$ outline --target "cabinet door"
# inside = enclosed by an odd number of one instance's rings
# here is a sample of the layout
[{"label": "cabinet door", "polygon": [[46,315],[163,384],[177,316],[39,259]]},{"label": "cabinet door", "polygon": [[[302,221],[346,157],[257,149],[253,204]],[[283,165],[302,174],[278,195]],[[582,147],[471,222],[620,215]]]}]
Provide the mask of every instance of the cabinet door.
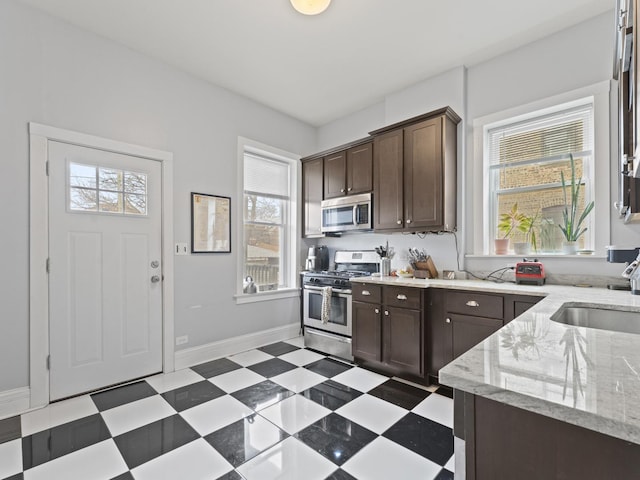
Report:
[{"label": "cabinet door", "polygon": [[401,373],[408,373],[420,376],[424,374],[423,347],[422,311],[401,308],[385,307],[383,319],[384,353],[384,362]]},{"label": "cabinet door", "polygon": [[373,151],[372,142],[351,148],[347,152],[347,195],[371,192],[373,187]]},{"label": "cabinet door", "polygon": [[304,216],[303,221],[305,237],[321,236],[321,202],[323,198],[323,160],[320,158],[302,163],[303,188]]},{"label": "cabinet door", "polygon": [[503,319],[497,319],[478,317],[460,315],[456,314],[448,314],[448,318],[451,320],[453,341],[453,355],[454,359],[467,351],[498,330],[503,326]]},{"label": "cabinet door", "polygon": [[373,200],[374,206],[374,230],[395,230],[402,229],[404,225],[403,214],[403,130],[395,130],[374,138],[374,196]]},{"label": "cabinet door", "polygon": [[346,152],[342,151],[324,158],[324,199],[339,197],[346,195]]},{"label": "cabinet door", "polygon": [[427,315],[427,334],[426,339],[427,343],[426,350],[426,354],[428,358],[429,371],[429,375],[437,377],[440,369],[449,363],[453,360],[452,339],[452,325],[446,314],[445,305],[445,299],[448,292],[446,290],[429,288],[428,291],[429,307]]},{"label": "cabinet door", "polygon": [[382,346],[381,339],[381,305],[359,302],[352,302],[353,327],[352,338],[352,354],[357,359],[379,362],[381,361],[381,350]]},{"label": "cabinet door", "polygon": [[443,226],[443,188],[442,117],[438,117],[404,128],[404,186],[405,224],[407,228],[427,228]]}]

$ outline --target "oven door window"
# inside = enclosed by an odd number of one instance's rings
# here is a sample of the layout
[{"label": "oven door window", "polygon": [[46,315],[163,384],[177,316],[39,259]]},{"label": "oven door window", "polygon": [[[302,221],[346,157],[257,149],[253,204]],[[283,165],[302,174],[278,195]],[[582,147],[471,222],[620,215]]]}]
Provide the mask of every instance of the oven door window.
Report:
[{"label": "oven door window", "polygon": [[322,219],[322,223],[324,227],[343,226],[353,225],[354,221],[354,208],[352,204],[351,206],[335,207],[327,208],[322,211],[323,218]]},{"label": "oven door window", "polygon": [[[345,326],[347,326],[348,321],[347,314],[347,306],[348,298],[335,295],[332,295],[331,300],[331,311],[329,323]],[[321,321],[322,303],[322,295],[319,293],[312,293],[310,292],[308,296],[308,317],[314,320]]]}]

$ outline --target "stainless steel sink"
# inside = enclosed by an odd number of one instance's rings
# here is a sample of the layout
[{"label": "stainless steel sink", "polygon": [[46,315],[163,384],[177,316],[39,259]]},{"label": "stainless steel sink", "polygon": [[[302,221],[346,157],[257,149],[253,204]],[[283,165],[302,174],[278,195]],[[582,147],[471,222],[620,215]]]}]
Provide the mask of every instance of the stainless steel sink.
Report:
[{"label": "stainless steel sink", "polygon": [[640,334],[640,311],[636,310],[627,310],[613,307],[606,305],[595,306],[587,304],[573,303],[566,303],[550,317],[553,321],[573,326],[592,328],[627,333]]}]

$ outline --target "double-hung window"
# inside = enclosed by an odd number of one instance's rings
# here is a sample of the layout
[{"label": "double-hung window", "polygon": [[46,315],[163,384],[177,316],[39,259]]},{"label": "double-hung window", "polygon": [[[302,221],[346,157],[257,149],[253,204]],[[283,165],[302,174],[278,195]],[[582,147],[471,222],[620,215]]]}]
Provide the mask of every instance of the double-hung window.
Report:
[{"label": "double-hung window", "polygon": [[[571,175],[571,158],[574,158],[575,180],[580,185],[577,212],[577,218],[594,197],[594,103],[592,97],[484,126],[485,183],[487,195],[485,199],[488,204],[487,238],[501,238],[508,233],[499,227],[501,219],[515,211],[533,220],[531,228],[516,229],[508,234],[512,245],[516,242],[533,242],[537,253],[558,253],[562,251],[563,234],[559,226],[563,224],[563,213],[565,206],[565,192],[562,181],[563,175],[567,195],[570,191]],[[593,223],[594,217],[593,213],[586,217],[582,227],[588,228],[578,241],[578,249],[594,249]]]},{"label": "double-hung window", "polygon": [[243,278],[250,276],[256,285],[258,293],[292,287],[294,281],[292,273],[295,245],[295,161],[267,153],[245,148],[243,158],[243,193],[242,272]]}]

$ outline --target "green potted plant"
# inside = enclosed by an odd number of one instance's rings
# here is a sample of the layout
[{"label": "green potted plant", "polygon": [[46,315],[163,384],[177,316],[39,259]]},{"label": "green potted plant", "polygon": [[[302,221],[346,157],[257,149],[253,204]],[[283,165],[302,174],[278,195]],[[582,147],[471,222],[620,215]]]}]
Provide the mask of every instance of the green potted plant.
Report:
[{"label": "green potted plant", "polygon": [[537,252],[536,223],[540,214],[539,209],[534,216],[529,216],[521,213],[520,223],[515,227],[520,233],[524,234],[524,242],[514,242],[514,251],[516,254],[523,255],[529,254],[532,248]]},{"label": "green potted plant", "polygon": [[564,172],[561,171],[561,177],[564,199],[564,208],[562,212],[562,224],[558,226],[562,232],[565,239],[563,246],[564,253],[569,254],[575,254],[577,249],[576,243],[580,237],[586,232],[587,227],[581,227],[584,221],[594,207],[594,201],[589,202],[585,207],[580,215],[578,215],[579,201],[579,196],[582,178],[576,181],[575,170],[575,161],[573,155],[570,153],[571,181],[568,187],[565,181]]},{"label": "green potted plant", "polygon": [[523,222],[526,223],[527,216],[518,210],[518,205],[516,201],[512,206],[511,210],[500,215],[497,228],[501,235],[501,238],[495,238],[495,253],[499,255],[507,253],[510,238],[515,231],[522,231]]}]

